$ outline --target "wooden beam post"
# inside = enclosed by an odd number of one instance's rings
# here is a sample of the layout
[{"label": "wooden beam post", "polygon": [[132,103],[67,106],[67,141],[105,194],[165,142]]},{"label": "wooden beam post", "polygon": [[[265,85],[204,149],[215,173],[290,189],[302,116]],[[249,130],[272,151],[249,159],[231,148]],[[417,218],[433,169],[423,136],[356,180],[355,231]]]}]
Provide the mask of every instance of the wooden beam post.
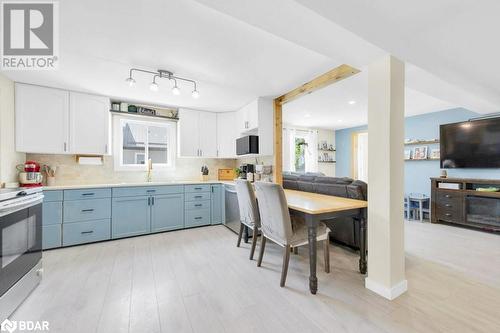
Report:
[{"label": "wooden beam post", "polygon": [[342,80],[360,72],[361,71],[348,65],[343,64],[327,72],[291,91],[281,96],[274,99],[274,183],[282,184],[282,132],[282,110],[283,104],[305,95],[313,92],[326,86]]},{"label": "wooden beam post", "polygon": [[274,182],[278,184],[282,184],[282,167],[283,169],[282,160],[282,105],[276,98],[274,101]]}]

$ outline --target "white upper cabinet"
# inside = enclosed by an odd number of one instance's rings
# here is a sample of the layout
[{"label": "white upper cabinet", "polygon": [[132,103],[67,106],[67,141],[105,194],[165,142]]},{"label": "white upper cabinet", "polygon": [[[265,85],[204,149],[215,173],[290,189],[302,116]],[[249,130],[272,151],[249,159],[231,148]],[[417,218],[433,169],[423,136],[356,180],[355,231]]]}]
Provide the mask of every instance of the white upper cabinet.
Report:
[{"label": "white upper cabinet", "polygon": [[104,97],[67,91],[63,90],[32,85],[16,83],[15,101],[16,117],[16,150],[22,152],[56,154],[97,154],[101,155],[108,154],[111,150],[109,146],[110,139],[109,106],[109,99]]},{"label": "white upper cabinet", "polygon": [[82,154],[92,154],[103,155],[110,154],[110,111],[109,113],[110,102],[109,98],[101,96],[72,92],[70,92],[70,113],[69,117],[70,121],[70,142],[71,152]]},{"label": "white upper cabinet", "polygon": [[260,97],[237,111],[237,121],[238,137],[249,135],[259,135],[259,155],[264,156],[273,155],[274,137],[273,139],[274,127],[274,114],[273,99]]},{"label": "white upper cabinet", "polygon": [[258,99],[257,99],[246,105],[237,111],[238,117],[238,127],[239,133],[244,134],[255,131],[258,127],[259,120],[258,115],[259,111],[258,107],[259,107]]},{"label": "white upper cabinet", "polygon": [[179,109],[179,132],[178,136],[179,140],[179,157],[217,157],[217,145],[216,136],[217,126],[216,113],[185,109]]},{"label": "white upper cabinet", "polygon": [[225,112],[221,113],[217,113],[217,147],[218,157],[225,158],[236,158],[236,140],[238,136],[237,119],[237,112]]},{"label": "white upper cabinet", "polygon": [[20,152],[41,153],[66,154],[70,152],[69,137],[69,91],[24,84],[16,83],[15,89],[16,129],[16,150]]},{"label": "white upper cabinet", "polygon": [[194,110],[180,109],[179,112],[178,141],[179,150],[179,156],[184,157],[199,157],[199,134],[198,130],[199,126],[199,112]]},{"label": "white upper cabinet", "polygon": [[210,157],[217,157],[217,123],[216,114],[212,112],[199,112],[199,125],[200,123],[199,132],[199,138],[200,156],[205,158]]}]

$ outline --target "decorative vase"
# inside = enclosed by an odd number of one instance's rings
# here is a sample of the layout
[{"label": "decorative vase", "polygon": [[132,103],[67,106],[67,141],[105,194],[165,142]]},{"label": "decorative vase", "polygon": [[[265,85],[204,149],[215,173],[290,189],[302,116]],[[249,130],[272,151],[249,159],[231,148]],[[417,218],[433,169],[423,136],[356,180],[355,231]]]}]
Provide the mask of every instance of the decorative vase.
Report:
[{"label": "decorative vase", "polygon": [[54,186],[56,182],[56,181],[55,177],[52,176],[48,176],[47,179],[47,186]]}]

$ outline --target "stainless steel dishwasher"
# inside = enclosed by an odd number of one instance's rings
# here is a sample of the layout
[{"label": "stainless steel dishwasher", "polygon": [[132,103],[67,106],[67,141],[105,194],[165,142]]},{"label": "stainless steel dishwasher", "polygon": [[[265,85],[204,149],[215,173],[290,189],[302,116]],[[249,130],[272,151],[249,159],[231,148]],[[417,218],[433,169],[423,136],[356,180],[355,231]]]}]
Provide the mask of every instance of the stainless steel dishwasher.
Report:
[{"label": "stainless steel dishwasher", "polygon": [[224,184],[225,192],[225,226],[236,233],[240,232],[239,231],[240,225],[240,220],[238,202],[236,190],[234,184]]}]

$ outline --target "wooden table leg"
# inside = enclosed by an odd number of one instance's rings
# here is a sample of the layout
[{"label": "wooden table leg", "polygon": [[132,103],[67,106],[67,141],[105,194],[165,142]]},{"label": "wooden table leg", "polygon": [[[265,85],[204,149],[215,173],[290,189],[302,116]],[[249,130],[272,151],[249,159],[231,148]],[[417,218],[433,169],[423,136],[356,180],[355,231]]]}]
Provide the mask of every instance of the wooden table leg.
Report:
[{"label": "wooden table leg", "polygon": [[366,249],[366,243],[367,237],[366,218],[363,213],[361,217],[360,218],[360,253],[359,266],[359,270],[361,274],[366,274],[367,270]]},{"label": "wooden table leg", "polygon": [[317,262],[317,232],[318,220],[313,216],[308,214],[305,216],[308,229],[309,260],[310,262],[310,271],[309,284],[311,294],[316,294],[318,287],[318,282],[316,274]]}]

